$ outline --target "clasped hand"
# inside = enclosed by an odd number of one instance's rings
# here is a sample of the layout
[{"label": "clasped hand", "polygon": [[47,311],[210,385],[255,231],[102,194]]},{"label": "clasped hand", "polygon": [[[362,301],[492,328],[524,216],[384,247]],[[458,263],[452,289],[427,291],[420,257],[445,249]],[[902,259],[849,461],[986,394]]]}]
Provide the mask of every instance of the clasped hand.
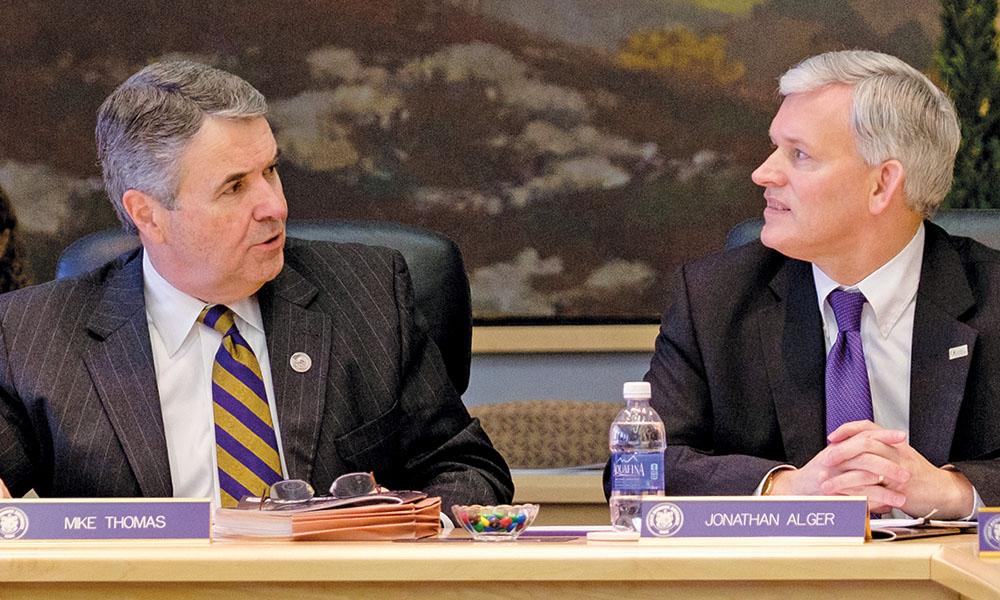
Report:
[{"label": "clasped hand", "polygon": [[4,484],[2,480],[0,480],[0,498],[11,498],[11,495],[9,491]]},{"label": "clasped hand", "polygon": [[924,516],[934,511],[936,518],[957,519],[966,517],[972,509],[974,501],[973,485],[959,472],[935,467],[909,445],[906,432],[883,428],[869,421],[856,421],[842,425],[828,436],[829,445],[800,469],[783,471],[775,474],[773,493],[777,495],[862,495],[868,498],[870,513],[882,514],[896,507],[911,516]]}]

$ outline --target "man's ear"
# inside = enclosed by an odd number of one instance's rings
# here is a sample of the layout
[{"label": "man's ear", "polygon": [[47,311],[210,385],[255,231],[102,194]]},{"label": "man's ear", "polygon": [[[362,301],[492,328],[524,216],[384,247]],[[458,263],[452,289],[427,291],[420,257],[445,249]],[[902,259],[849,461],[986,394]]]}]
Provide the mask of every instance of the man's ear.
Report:
[{"label": "man's ear", "polygon": [[905,202],[903,195],[903,185],[905,174],[903,167],[898,160],[891,159],[884,162],[874,170],[869,196],[869,209],[872,215],[882,214],[897,198],[901,202]]},{"label": "man's ear", "polygon": [[164,237],[161,215],[165,209],[155,198],[139,190],[129,189],[123,194],[122,203],[125,210],[138,230],[140,235],[144,242],[148,240],[155,243],[163,243]]}]

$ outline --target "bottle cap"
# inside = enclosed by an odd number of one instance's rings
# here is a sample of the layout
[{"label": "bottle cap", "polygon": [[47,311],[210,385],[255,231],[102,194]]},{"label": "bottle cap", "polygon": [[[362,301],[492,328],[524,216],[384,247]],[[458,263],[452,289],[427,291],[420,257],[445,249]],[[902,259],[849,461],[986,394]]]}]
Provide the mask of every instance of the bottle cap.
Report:
[{"label": "bottle cap", "polygon": [[650,382],[640,381],[634,382],[626,382],[623,387],[623,397],[626,399],[651,399],[651,386]]}]

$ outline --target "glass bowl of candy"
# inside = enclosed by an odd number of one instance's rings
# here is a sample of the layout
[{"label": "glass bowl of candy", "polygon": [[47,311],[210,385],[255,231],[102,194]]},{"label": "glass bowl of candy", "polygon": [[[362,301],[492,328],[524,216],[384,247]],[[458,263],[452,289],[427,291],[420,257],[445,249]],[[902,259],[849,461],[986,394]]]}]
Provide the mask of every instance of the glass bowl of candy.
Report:
[{"label": "glass bowl of candy", "polygon": [[539,506],[534,504],[485,506],[477,505],[452,505],[452,512],[456,520],[457,525],[463,527],[475,540],[490,541],[508,541],[516,539],[531,523],[538,513]]}]

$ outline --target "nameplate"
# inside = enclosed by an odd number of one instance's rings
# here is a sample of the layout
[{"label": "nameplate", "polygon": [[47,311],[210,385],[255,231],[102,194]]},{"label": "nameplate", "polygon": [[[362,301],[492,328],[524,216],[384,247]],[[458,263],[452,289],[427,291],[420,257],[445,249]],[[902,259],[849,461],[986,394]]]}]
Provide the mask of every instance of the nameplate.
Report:
[{"label": "nameplate", "polygon": [[641,535],[643,539],[674,539],[690,541],[724,540],[728,543],[743,540],[761,541],[766,539],[829,543],[864,542],[869,524],[866,497],[786,496],[747,497],[739,496],[684,497],[646,496],[642,503]]},{"label": "nameplate", "polygon": [[211,506],[209,499],[156,499],[21,499],[0,501],[0,544],[20,540],[180,540],[209,539]]},{"label": "nameplate", "polygon": [[979,547],[979,554],[981,557],[1000,558],[1000,507],[985,507],[979,509],[977,516]]}]

